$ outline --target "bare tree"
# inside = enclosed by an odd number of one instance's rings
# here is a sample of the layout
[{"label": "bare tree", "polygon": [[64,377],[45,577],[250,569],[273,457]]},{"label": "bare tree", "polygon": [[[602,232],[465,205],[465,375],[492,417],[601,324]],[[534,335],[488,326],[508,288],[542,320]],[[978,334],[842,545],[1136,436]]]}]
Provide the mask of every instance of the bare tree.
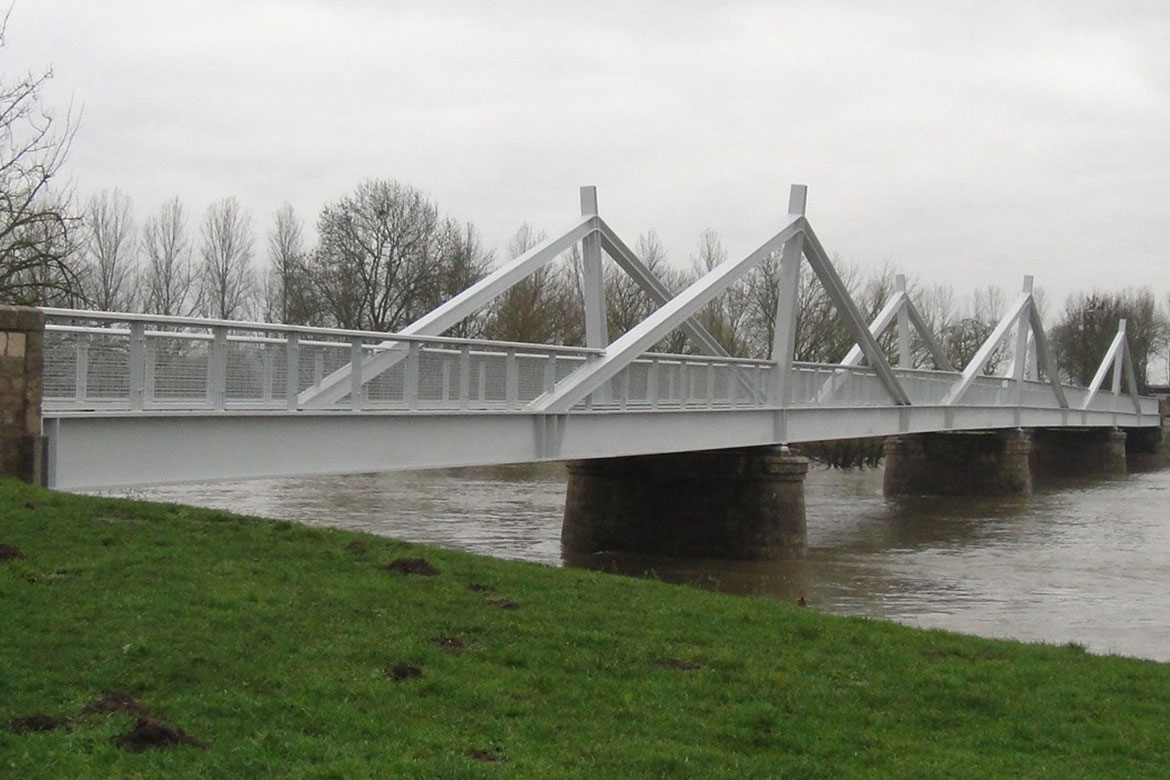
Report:
[{"label": "bare tree", "polygon": [[255,295],[255,283],[252,265],[253,245],[250,216],[243,211],[234,197],[229,197],[209,207],[205,213],[202,227],[201,262],[199,273],[201,311],[207,316],[221,319],[246,318],[250,316]]},{"label": "bare tree", "polygon": [[[51,182],[64,163],[77,127],[76,119],[70,112],[59,122],[42,103],[42,90],[52,75],[51,68],[37,73],[29,73],[10,82],[0,81],[0,302],[19,304],[73,304],[80,292],[76,270],[69,263],[74,246],[72,232],[78,221],[71,213],[68,191],[53,189]],[[10,7],[0,22],[0,48],[4,45]]]},{"label": "bare tree", "polygon": [[[748,283],[742,279],[734,283],[700,310],[695,317],[732,356],[747,356],[749,348],[749,340],[745,332],[751,308],[751,299]],[[697,254],[692,257],[692,263],[696,276],[706,274],[727,260],[728,255],[717,232],[709,229],[700,234]]]},{"label": "bare tree", "polygon": [[[631,276],[615,264],[607,264],[604,270],[609,337],[615,338],[625,333],[652,313],[658,307],[653,300]],[[651,231],[639,235],[635,245],[635,252],[645,267],[662,281],[673,294],[682,288],[682,273],[668,266],[666,251],[656,233]]]},{"label": "bare tree", "polygon": [[308,258],[304,243],[303,224],[289,203],[285,203],[276,211],[273,224],[267,235],[269,266],[265,273],[262,292],[263,318],[267,321],[296,324],[317,324],[321,318],[306,265]]},{"label": "bare tree", "polygon": [[[546,265],[510,288],[494,301],[485,328],[485,335],[492,339],[552,344],[581,345],[584,341],[584,309],[577,278],[578,252],[575,246],[566,258]],[[514,259],[545,239],[545,234],[524,223],[509,240],[508,255]]]},{"label": "bare tree", "polygon": [[1112,293],[1095,292],[1068,297],[1060,322],[1052,330],[1052,342],[1057,361],[1070,380],[1083,386],[1091,381],[1116,333],[1120,319],[1127,319],[1126,334],[1138,383],[1144,388],[1151,357],[1166,346],[1169,326],[1152,293],[1148,288]]},{"label": "bare tree", "polygon": [[82,285],[84,298],[93,309],[105,311],[130,311],[135,307],[137,265],[137,237],[130,199],[116,188],[112,191],[106,190],[90,198],[86,206],[83,219],[84,231],[81,254],[82,262]]},{"label": "bare tree", "polygon": [[142,289],[144,311],[153,314],[176,316],[189,316],[199,308],[195,299],[195,273],[192,263],[192,248],[186,232],[186,218],[181,201],[177,196],[164,203],[157,214],[147,218],[144,224],[141,245],[145,260]]},{"label": "bare tree", "polygon": [[[438,248],[439,264],[442,270],[439,280],[438,301],[448,300],[466,289],[485,276],[493,262],[493,253],[484,247],[477,231],[471,223],[461,225],[453,219],[445,219],[438,234]],[[488,313],[484,311],[468,317],[448,331],[447,335],[463,337],[482,337],[486,325]]]},{"label": "bare tree", "polygon": [[421,192],[405,184],[387,180],[369,180],[360,184],[354,193],[324,207],[318,220],[319,246],[312,260],[311,271],[325,317],[342,327],[392,331],[412,322],[440,303],[452,288],[475,276],[481,263],[486,265],[486,257],[473,233],[459,232],[460,241],[454,241],[455,230],[439,217],[438,210]]}]

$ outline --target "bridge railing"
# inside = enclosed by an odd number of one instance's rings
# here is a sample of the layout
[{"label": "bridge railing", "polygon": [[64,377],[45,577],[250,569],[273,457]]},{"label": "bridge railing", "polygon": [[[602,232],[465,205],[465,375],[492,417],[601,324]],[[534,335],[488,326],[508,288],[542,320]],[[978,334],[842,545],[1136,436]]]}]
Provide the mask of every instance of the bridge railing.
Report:
[{"label": "bridge railing", "polygon": [[44,404],[48,410],[296,409],[298,395],[343,366],[354,366],[354,393],[335,406],[352,409],[520,409],[596,354],[596,350],[441,337],[401,337],[395,341],[406,354],[397,366],[362,383],[359,367],[369,356],[385,350],[385,333],[221,321],[46,309]]},{"label": "bridge railing", "polygon": [[[46,309],[44,404],[46,410],[181,411],[249,409],[277,411],[298,409],[298,397],[341,368],[350,368],[351,393],[328,408],[362,410],[522,410],[576,370],[601,356],[600,350],[430,336],[394,336],[393,343],[405,356],[389,369],[363,382],[361,367],[371,356],[387,350],[386,333],[182,318]],[[708,355],[650,353],[636,358],[573,408],[577,410],[643,410],[758,408],[767,404],[777,378],[773,362]],[[796,362],[788,375],[786,394],[789,407],[851,407],[888,406],[893,402],[879,374],[869,367]],[[1057,404],[1049,383],[979,375],[958,405],[1054,408]],[[894,374],[913,405],[941,404],[959,376],[958,372],[894,368]],[[1092,398],[1090,411],[1132,412],[1132,398],[1102,391]],[[1070,408],[1082,409],[1088,390],[1069,387],[1065,390]]]}]

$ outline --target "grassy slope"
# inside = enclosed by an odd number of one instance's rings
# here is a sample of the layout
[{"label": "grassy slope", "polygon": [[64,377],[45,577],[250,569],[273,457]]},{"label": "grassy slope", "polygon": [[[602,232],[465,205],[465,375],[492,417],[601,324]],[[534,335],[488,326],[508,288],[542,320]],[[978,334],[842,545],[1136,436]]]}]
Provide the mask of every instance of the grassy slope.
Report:
[{"label": "grassy slope", "polygon": [[[176,506],[73,497],[0,480],[0,543],[19,547],[25,557],[0,562],[0,776],[25,777],[496,777],[1104,777],[1165,776],[1170,767],[1170,665],[1088,655],[1075,648],[1023,645],[823,615],[785,605],[600,574],[488,559],[371,537]],[[85,705],[110,692],[128,692],[158,717],[206,744],[129,753],[110,742],[135,723],[129,714],[82,714]],[[73,730],[16,734],[10,722],[35,713],[69,717]],[[436,577],[408,576],[382,568],[402,556],[424,556],[442,572]],[[422,668],[422,676],[396,682],[386,671],[401,662]],[[432,642],[437,637],[456,637],[468,646],[452,656]],[[702,668],[685,670],[663,659],[695,662]],[[519,609],[505,609],[490,600],[515,599]]]}]

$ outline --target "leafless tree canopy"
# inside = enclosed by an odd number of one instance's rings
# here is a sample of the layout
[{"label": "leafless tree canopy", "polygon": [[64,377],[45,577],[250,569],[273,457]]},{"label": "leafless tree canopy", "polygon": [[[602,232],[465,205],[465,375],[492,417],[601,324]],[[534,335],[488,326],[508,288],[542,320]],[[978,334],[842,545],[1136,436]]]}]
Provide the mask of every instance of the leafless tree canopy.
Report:
[{"label": "leafless tree canopy", "polygon": [[[76,118],[69,113],[59,122],[42,103],[42,88],[52,76],[51,69],[0,82],[0,302],[20,304],[70,304],[75,302],[79,291],[77,274],[68,261],[72,249],[73,231],[78,219],[70,213],[68,190],[52,185],[65,160],[77,126]],[[0,22],[0,50],[4,46],[7,12]]]},{"label": "leafless tree canopy", "polygon": [[201,311],[205,316],[224,319],[243,319],[251,316],[255,293],[255,282],[252,264],[253,244],[250,215],[244,212],[234,197],[229,197],[207,208],[202,225],[201,262],[199,273]]},{"label": "leafless tree canopy", "polygon": [[118,189],[104,191],[90,198],[84,211],[81,250],[81,279],[84,298],[92,308],[105,311],[132,311],[136,306],[137,233],[130,200]]},{"label": "leafless tree canopy", "polygon": [[142,253],[145,257],[145,267],[143,271],[143,308],[146,313],[175,316],[188,316],[198,309],[195,293],[195,273],[192,263],[192,252],[184,210],[181,202],[177,196],[164,203],[157,214],[147,218],[143,226],[142,241]]},{"label": "leafless tree canopy", "polygon": [[473,229],[462,230],[454,222],[440,219],[437,208],[418,189],[390,180],[366,180],[353,193],[324,208],[318,221],[319,245],[311,264],[311,272],[326,319],[342,327],[386,331],[403,327],[441,303],[453,288],[481,278],[490,256],[481,248]]}]

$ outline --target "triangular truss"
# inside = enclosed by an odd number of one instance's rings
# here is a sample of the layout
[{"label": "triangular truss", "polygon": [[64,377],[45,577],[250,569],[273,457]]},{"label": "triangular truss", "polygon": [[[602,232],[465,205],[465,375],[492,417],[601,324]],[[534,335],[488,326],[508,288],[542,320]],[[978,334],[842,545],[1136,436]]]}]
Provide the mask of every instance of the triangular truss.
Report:
[{"label": "triangular truss", "polygon": [[[613,378],[672,332],[681,327],[703,354],[729,357],[720,344],[694,317],[704,307],[775,252],[780,251],[779,296],[767,398],[754,396],[771,408],[784,409],[790,404],[800,265],[806,259],[856,343],[818,394],[819,402],[827,402],[863,361],[875,373],[893,405],[908,406],[912,402],[877,339],[897,322],[898,370],[912,369],[911,331],[918,333],[938,371],[954,374],[955,380],[938,405],[958,406],[995,353],[1014,331],[1017,340],[1007,379],[1014,381],[1016,404],[1021,402],[1026,381],[1040,381],[1040,368],[1059,408],[1069,407],[1032,292],[1032,276],[1025,277],[1023,291],[962,372],[957,371],[907,293],[904,275],[897,275],[894,295],[868,326],[805,216],[806,187],[793,184],[786,216],[778,232],[741,260],[719,264],[675,296],[598,215],[595,187],[581,187],[581,218],[556,237],[545,240],[394,335],[411,337],[439,336],[580,242],[581,246],[587,346],[596,353],[526,406],[528,412],[562,414],[591,397],[596,401]],[[331,406],[408,357],[411,347],[390,337],[365,358],[355,345],[353,361],[298,396],[298,405],[306,408]],[[657,310],[614,341],[608,341],[602,267],[603,250],[660,306]],[[1123,372],[1136,411],[1141,411],[1124,321],[1086,396],[1083,408],[1088,409],[1112,366],[1114,395],[1120,393]]]},{"label": "triangular truss", "polygon": [[1128,394],[1132,400],[1135,410],[1140,413],[1141,409],[1138,393],[1138,387],[1131,354],[1126,335],[1127,319],[1120,319],[1118,330],[1088,389],[1082,408],[1088,409],[1096,396],[1107,374],[1112,370],[1112,392],[1115,396],[1121,394],[1121,387],[1123,376]]},{"label": "triangular truss", "polygon": [[[1009,309],[962,372],[958,379],[941,401],[944,406],[957,405],[970,388],[978,376],[982,375],[988,361],[1015,328],[1017,338],[1012,371],[1018,393],[1022,392],[1023,384],[1027,379],[1040,379],[1036,374],[1036,361],[1043,365],[1045,375],[1060,409],[1069,407],[1054,359],[1051,353],[1038,309],[1033,296],[1033,277],[1026,276],[1021,294]],[[1034,360],[1028,355],[1035,355]]]},{"label": "triangular truss", "polygon": [[[601,262],[602,248],[660,307],[672,299],[669,289],[635,254],[597,213],[596,188],[581,187],[581,218],[559,235],[539,243],[448,301],[399,331],[401,336],[437,336],[478,311],[518,283],[551,263],[577,243],[582,244],[582,257],[586,322],[586,346],[599,349],[607,347],[606,312]],[[390,339],[377,345],[377,352],[361,361],[358,378],[355,383],[351,364],[345,365],[299,395],[298,404],[304,408],[327,407],[334,404],[383,373],[392,368],[408,356],[408,348],[401,342]],[[675,326],[683,329],[703,354],[728,357],[726,350],[698,321],[689,316]]]}]

